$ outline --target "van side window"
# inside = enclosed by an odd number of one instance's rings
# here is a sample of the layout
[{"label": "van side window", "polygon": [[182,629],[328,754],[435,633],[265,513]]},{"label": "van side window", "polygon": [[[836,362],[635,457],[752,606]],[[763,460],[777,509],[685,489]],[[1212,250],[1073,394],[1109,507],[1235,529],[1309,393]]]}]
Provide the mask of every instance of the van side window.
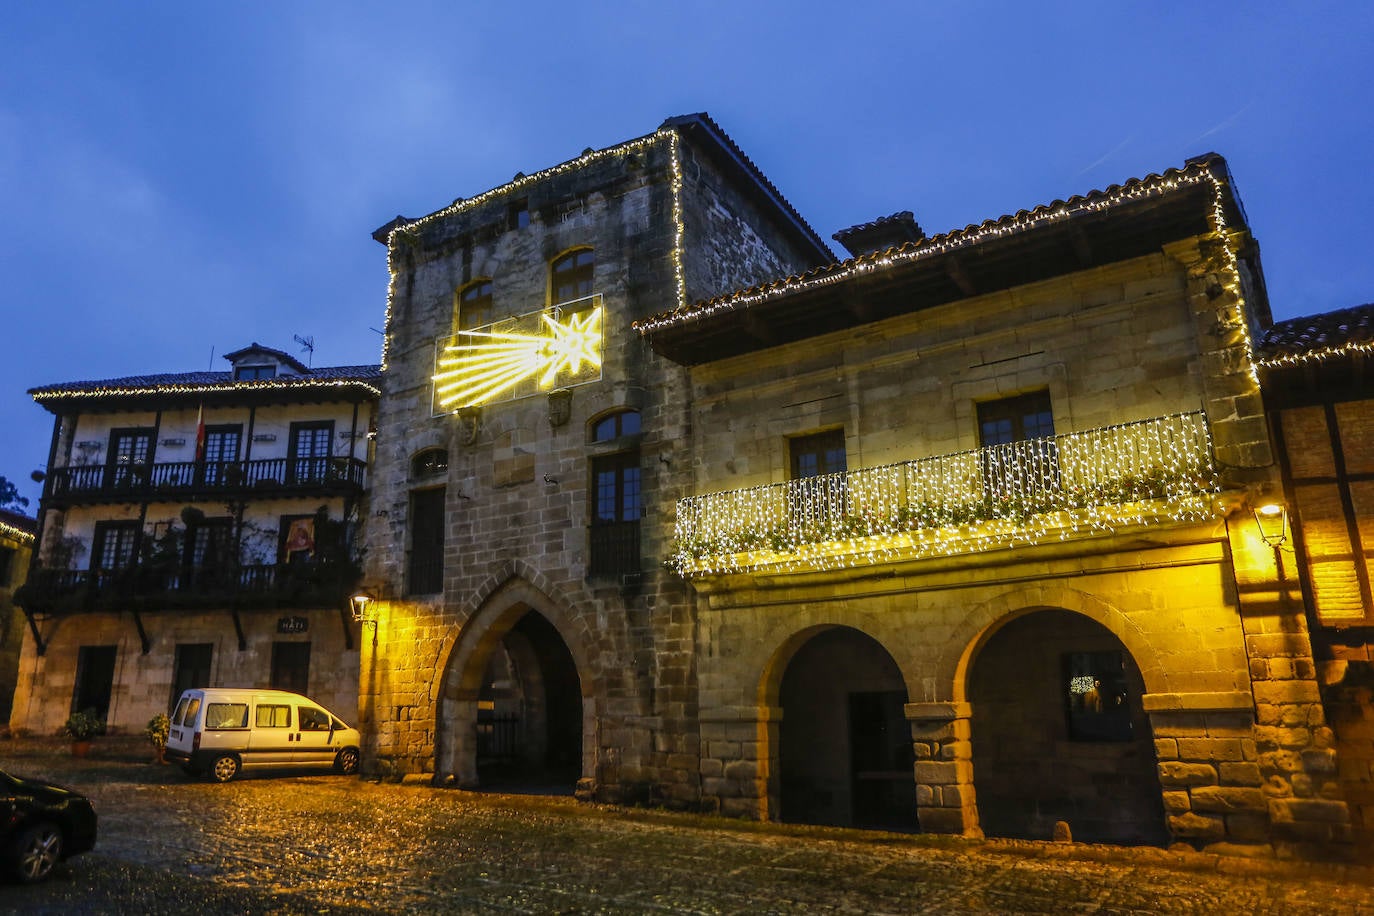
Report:
[{"label": "van side window", "polygon": [[[206,710],[205,729],[225,729],[246,728],[248,723],[248,711],[247,704],[239,703],[209,703]],[[198,706],[199,700],[192,700],[192,709]],[[189,712],[190,719],[194,721],[194,712]]]},{"label": "van side window", "polygon": [[256,709],[256,726],[262,728],[287,728],[290,724],[290,707],[285,705],[258,705]]},{"label": "van side window", "polygon": [[299,727],[301,731],[328,731],[331,725],[330,716],[321,710],[303,706],[298,708],[300,722]]}]

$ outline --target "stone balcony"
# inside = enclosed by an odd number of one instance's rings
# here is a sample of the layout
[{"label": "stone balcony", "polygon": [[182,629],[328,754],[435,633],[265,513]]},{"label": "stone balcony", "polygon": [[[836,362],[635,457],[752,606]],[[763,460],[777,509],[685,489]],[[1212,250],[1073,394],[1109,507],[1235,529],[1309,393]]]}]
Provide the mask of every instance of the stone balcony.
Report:
[{"label": "stone balcony", "polygon": [[1200,521],[1215,517],[1213,498],[1219,487],[1205,415],[1198,411],[933,457],[750,488],[697,495],[677,501],[675,552],[670,562],[687,577],[740,572],[826,570],[888,561],[955,555],[1003,547],[1112,533],[1159,523]]}]

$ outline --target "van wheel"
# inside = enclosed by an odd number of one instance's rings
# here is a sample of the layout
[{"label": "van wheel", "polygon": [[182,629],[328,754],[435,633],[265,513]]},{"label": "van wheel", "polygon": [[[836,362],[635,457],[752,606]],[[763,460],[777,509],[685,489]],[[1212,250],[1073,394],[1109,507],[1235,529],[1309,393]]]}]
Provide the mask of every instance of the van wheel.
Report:
[{"label": "van wheel", "polygon": [[224,754],[214,759],[210,767],[209,774],[214,781],[223,783],[234,779],[238,772],[240,766],[238,756],[231,754]]},{"label": "van wheel", "polygon": [[359,751],[355,748],[349,748],[341,749],[336,756],[334,763],[335,771],[345,775],[353,775],[358,772],[360,759]]}]

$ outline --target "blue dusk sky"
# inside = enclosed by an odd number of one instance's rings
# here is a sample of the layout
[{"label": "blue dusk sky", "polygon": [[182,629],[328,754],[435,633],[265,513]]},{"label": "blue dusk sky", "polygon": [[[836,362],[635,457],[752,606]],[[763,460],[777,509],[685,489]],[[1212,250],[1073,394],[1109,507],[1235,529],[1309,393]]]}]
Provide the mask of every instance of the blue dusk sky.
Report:
[{"label": "blue dusk sky", "polygon": [[313,336],[315,366],[377,362],[387,283],[385,251],[369,234],[397,214],[416,216],[596,148],[651,132],[669,115],[709,111],[821,235],[908,208],[931,235],[1170,168],[1210,149],[1226,155],[1260,245],[1273,309],[1279,319],[1374,301],[1371,97],[1374,93],[1374,5],[1363,3],[1229,3],[756,2],[583,4],[426,2],[50,3],[10,4],[0,28],[0,275],[5,345],[0,367],[0,471],[38,505],[29,474],[46,463],[52,418],[25,391],[51,382],[204,369],[251,340],[298,354],[292,335]]}]

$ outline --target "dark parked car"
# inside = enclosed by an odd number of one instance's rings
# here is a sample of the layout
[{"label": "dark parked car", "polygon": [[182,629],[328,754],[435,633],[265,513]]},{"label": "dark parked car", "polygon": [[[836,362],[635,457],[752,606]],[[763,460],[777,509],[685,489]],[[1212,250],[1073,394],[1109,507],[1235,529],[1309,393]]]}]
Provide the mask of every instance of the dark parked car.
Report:
[{"label": "dark parked car", "polygon": [[0,771],[0,862],[12,877],[25,884],[46,879],[59,861],[93,848],[96,840],[96,815],[90,800],[74,791],[42,781],[17,777]]}]

